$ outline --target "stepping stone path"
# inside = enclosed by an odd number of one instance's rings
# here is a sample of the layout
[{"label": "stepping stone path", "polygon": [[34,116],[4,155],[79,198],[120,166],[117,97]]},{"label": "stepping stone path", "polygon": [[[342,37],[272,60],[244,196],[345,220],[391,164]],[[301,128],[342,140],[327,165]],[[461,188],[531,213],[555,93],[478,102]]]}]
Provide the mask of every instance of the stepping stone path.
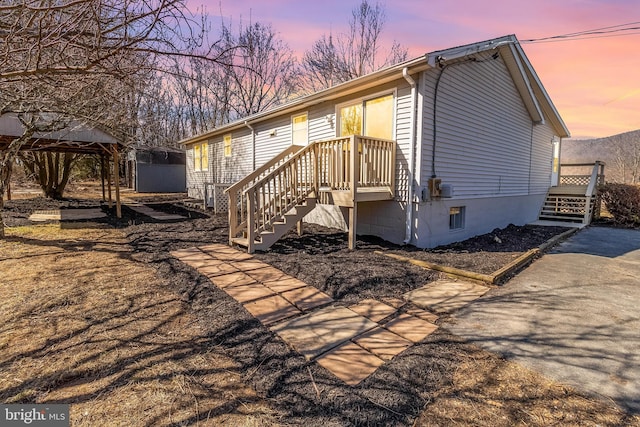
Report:
[{"label": "stepping stone path", "polygon": [[38,222],[54,220],[57,221],[67,221],[82,220],[97,219],[106,217],[108,215],[100,208],[78,208],[76,209],[63,209],[41,210],[34,211],[29,218],[30,221]]},{"label": "stepping stone path", "polygon": [[143,204],[130,199],[124,199],[123,202],[126,206],[138,213],[145,215],[159,221],[179,220],[187,218],[183,216],[176,214],[171,214],[156,210],[150,207]]},{"label": "stepping stone path", "polygon": [[461,308],[476,300],[486,293],[490,289],[484,286],[468,282],[443,279],[428,284],[422,287],[406,293],[404,297],[419,307],[438,313],[444,313],[453,311]]},{"label": "stepping stone path", "polygon": [[196,269],[238,302],[250,313],[306,358],[319,364],[349,385],[356,385],[373,373],[387,361],[434,332],[438,327],[433,323],[439,318],[434,314],[414,306],[406,306],[406,301],[394,297],[381,301],[367,299],[348,307],[338,306],[330,296],[279,270],[254,258],[248,254],[219,243],[195,248],[184,249],[171,252],[172,256]]}]

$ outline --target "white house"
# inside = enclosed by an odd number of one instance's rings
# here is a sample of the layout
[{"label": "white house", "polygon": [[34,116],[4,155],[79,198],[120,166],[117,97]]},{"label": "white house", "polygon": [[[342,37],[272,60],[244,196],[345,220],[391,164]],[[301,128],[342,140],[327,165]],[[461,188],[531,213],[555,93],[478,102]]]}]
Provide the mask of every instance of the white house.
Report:
[{"label": "white house", "polygon": [[295,100],[270,111],[261,112],[182,142],[187,150],[187,186],[190,197],[205,197],[205,183],[234,186],[229,189],[230,211],[230,242],[248,246],[250,251],[267,248],[304,215],[306,221],[350,230],[350,244],[353,248],[356,234],[374,235],[395,243],[406,243],[426,248],[465,239],[511,223],[521,225],[537,219],[550,187],[557,184],[560,142],[570,134],[515,36],[509,36],[434,52]]}]

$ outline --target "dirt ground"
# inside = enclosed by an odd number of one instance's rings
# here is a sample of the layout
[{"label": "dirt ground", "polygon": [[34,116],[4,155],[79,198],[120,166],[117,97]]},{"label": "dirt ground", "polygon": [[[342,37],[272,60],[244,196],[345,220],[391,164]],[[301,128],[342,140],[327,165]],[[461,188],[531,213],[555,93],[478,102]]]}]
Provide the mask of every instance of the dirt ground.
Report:
[{"label": "dirt ground", "polygon": [[[286,425],[327,426],[363,425],[420,426],[478,425],[497,426],[524,425],[599,425],[603,426],[640,425],[640,420],[620,412],[612,403],[590,397],[502,359],[441,330],[394,358],[357,386],[348,386],[318,365],[305,360],[202,275],[168,255],[171,250],[227,240],[226,218],[186,210],[166,200],[154,208],[187,215],[184,221],[159,223],[125,208],[124,218],[75,223],[30,224],[27,217],[32,210],[53,208],[61,204],[38,198],[8,201],[5,215],[8,238],[0,243],[0,402],[71,403],[72,425]],[[255,256],[329,294],[340,304],[348,305],[366,298],[389,299],[438,278],[438,274],[372,252],[378,250],[399,252],[416,257],[443,257],[460,268],[491,270],[563,230],[513,229],[493,232],[473,241],[428,252],[397,247],[371,237],[358,240],[358,251],[348,252],[345,233],[309,225],[304,236],[289,235],[269,251]],[[70,199],[61,203],[70,207],[97,205],[95,188],[75,187]]]}]

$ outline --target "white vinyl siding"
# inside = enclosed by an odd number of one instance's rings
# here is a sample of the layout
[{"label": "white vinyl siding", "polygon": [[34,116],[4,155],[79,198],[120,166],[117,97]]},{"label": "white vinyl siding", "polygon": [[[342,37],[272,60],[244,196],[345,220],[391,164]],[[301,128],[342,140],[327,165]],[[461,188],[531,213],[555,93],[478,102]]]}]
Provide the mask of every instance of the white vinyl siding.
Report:
[{"label": "white vinyl siding", "polygon": [[309,142],[334,138],[336,134],[335,129],[335,112],[333,104],[326,103],[321,106],[316,106],[309,111]]},{"label": "white vinyl siding", "polygon": [[255,134],[256,159],[255,163],[256,167],[260,166],[277,155],[285,149],[291,146],[292,137],[291,120],[291,115],[283,115],[283,116],[261,123],[254,125]]},{"label": "white vinyl siding", "polygon": [[[206,166],[204,170],[200,170],[202,169],[201,163],[203,154],[202,149],[205,149],[204,155],[206,160],[210,160],[211,148],[209,143],[199,144],[190,146],[186,151],[186,177],[188,197],[196,198],[200,199],[204,197],[204,183],[209,182],[211,176],[209,171],[210,161]],[[198,165],[198,170],[196,170],[196,162]],[[196,150],[198,154],[196,157]]]},{"label": "white vinyl siding", "polygon": [[546,124],[534,126],[532,153],[531,159],[532,165],[530,183],[530,194],[546,194],[551,184],[551,177],[553,165],[553,153],[552,155],[554,133],[548,121]]},{"label": "white vinyl siding", "polygon": [[210,145],[213,146],[210,155],[210,163],[212,170],[212,182],[224,184],[234,183],[252,171],[252,140],[250,131],[244,129],[241,131],[234,131],[231,135],[231,151],[230,155],[225,149],[225,145],[224,136],[220,136],[216,139],[210,140]]},{"label": "white vinyl siding", "polygon": [[[521,195],[529,194],[530,167],[536,168],[541,166],[531,162],[532,144],[535,128],[501,58],[483,62],[468,62],[458,65],[451,65],[446,68],[440,82],[437,98],[437,137],[435,171],[444,184],[453,184],[455,198]],[[433,95],[436,79],[441,70],[431,70],[425,73],[426,93],[423,109],[423,122],[422,185],[426,185],[426,180],[432,175],[431,164],[433,125]]]},{"label": "white vinyl siding", "polygon": [[398,88],[396,96],[396,104],[395,139],[397,143],[396,172],[396,199],[403,201],[407,199],[409,184],[408,180],[409,172],[409,165],[411,149],[411,128],[412,124],[411,117],[412,102],[411,95],[411,89],[407,84],[405,86]]}]

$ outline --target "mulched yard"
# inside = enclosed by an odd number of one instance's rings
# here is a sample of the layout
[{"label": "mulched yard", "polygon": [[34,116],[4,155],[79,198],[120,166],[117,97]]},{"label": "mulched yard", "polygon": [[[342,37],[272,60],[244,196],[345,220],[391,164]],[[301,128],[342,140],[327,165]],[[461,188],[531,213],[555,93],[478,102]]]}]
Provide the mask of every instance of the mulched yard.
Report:
[{"label": "mulched yard", "polygon": [[[348,386],[315,363],[308,362],[247,312],[235,301],[192,268],[171,257],[168,251],[206,244],[227,242],[227,218],[220,215],[209,216],[166,203],[152,206],[168,212],[185,214],[190,220],[166,223],[155,222],[126,208],[123,220],[107,219],[110,224],[122,229],[132,250],[132,260],[154,267],[160,284],[178,295],[195,316],[197,326],[207,338],[211,346],[220,349],[238,364],[244,382],[273,405],[279,424],[314,426],[374,425],[394,426],[419,425],[506,425],[545,425],[567,422],[577,425],[614,425],[633,421],[609,406],[502,360],[441,329],[388,362],[357,386]],[[377,251],[387,251],[483,273],[491,273],[527,250],[566,230],[561,228],[511,226],[461,243],[426,251],[392,245],[376,238],[359,237],[357,251],[348,251],[346,233],[308,224],[302,237],[290,234],[265,253],[259,253],[254,256],[327,293],[341,305],[349,305],[368,298],[384,299],[395,298],[442,276],[438,273],[373,253]],[[35,202],[10,201],[4,218],[9,226],[25,223],[29,209],[46,209],[54,203],[37,198]],[[71,206],[81,205],[80,201],[70,201]],[[504,380],[504,388],[494,386]],[[562,408],[550,412],[549,407]]]}]

